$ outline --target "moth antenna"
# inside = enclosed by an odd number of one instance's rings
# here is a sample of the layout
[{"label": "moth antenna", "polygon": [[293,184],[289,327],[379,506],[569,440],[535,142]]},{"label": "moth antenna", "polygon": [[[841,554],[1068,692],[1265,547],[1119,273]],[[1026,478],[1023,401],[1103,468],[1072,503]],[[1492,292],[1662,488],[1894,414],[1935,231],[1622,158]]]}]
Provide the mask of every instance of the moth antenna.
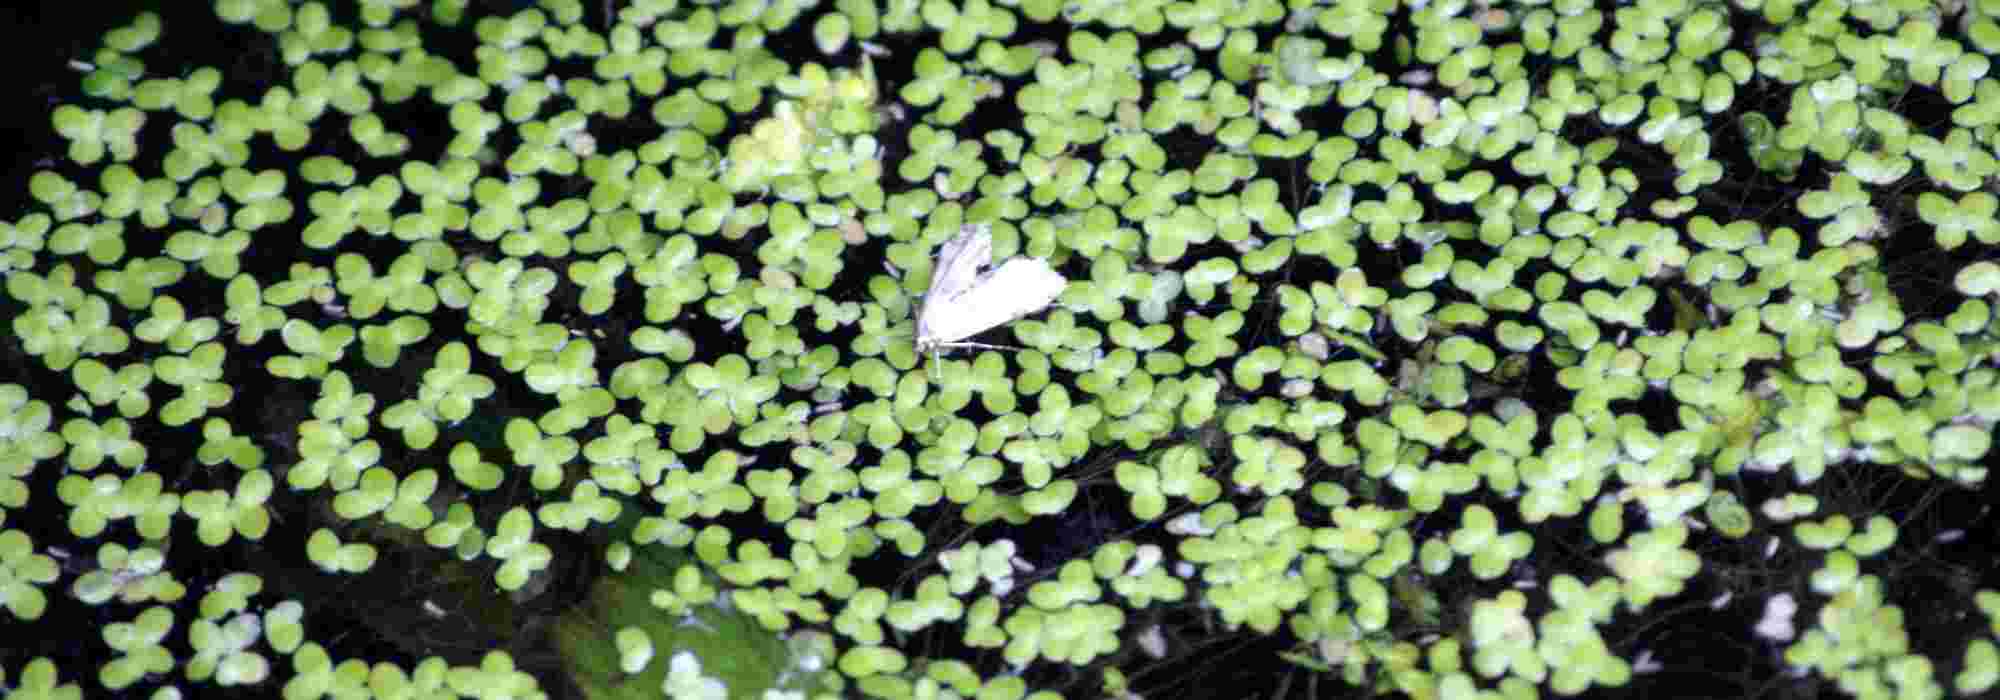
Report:
[{"label": "moth antenna", "polygon": [[1018,351],[1023,351],[1029,348],[1017,346],[988,344],[973,342],[965,342],[961,341],[942,345],[942,347],[957,348],[969,348]]}]

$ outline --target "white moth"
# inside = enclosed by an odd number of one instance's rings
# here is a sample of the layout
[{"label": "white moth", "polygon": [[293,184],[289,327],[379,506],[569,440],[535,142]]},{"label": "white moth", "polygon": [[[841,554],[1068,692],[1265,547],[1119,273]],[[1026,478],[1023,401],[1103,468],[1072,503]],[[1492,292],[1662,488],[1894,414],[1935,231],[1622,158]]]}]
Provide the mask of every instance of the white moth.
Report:
[{"label": "white moth", "polygon": [[917,321],[916,348],[920,353],[958,347],[997,347],[964,340],[984,331],[1046,308],[1062,293],[1068,281],[1041,258],[1013,257],[991,270],[980,271],[992,264],[991,238],[987,225],[967,225],[941,248]]}]

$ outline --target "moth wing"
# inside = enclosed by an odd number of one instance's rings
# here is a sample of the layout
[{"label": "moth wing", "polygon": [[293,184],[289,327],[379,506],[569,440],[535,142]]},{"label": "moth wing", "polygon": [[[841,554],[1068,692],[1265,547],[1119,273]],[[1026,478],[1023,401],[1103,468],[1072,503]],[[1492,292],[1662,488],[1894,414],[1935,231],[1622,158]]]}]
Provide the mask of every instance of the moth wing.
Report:
[{"label": "moth wing", "polygon": [[1045,261],[1033,258],[1017,257],[1008,260],[999,267],[979,277],[971,287],[957,295],[928,303],[920,320],[920,343],[937,344],[961,341],[978,333],[1040,310],[1052,303],[1065,289],[1068,281]]},{"label": "moth wing", "polygon": [[1069,281],[1044,260],[1030,257],[1013,257],[982,278],[978,287],[983,288],[991,286],[1001,293],[1020,297],[1022,301],[1017,305],[1027,307],[1011,315],[1016,318],[1045,308],[1061,295]]},{"label": "moth wing", "polygon": [[955,236],[941,247],[925,297],[927,302],[941,298],[949,298],[971,287],[976,280],[980,269],[991,264],[992,242],[988,227],[967,225]]},{"label": "moth wing", "polygon": [[931,282],[924,296],[918,317],[917,337],[920,345],[937,336],[935,326],[939,318],[938,307],[949,307],[949,300],[971,288],[979,279],[979,270],[991,263],[991,239],[988,226],[980,225],[965,225],[960,232],[942,246],[933,268]]}]

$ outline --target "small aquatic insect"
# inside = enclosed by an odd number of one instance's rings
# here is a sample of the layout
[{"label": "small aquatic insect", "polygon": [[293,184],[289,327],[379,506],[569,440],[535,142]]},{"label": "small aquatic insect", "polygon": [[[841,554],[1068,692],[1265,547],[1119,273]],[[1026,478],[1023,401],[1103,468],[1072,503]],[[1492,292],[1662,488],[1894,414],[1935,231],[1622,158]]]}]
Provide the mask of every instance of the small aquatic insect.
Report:
[{"label": "small aquatic insect", "polygon": [[916,348],[921,353],[956,347],[1003,348],[964,340],[968,337],[1048,307],[1062,292],[1068,281],[1041,258],[1013,257],[991,270],[980,271],[992,263],[991,239],[988,225],[967,225],[941,248],[917,321]]}]

